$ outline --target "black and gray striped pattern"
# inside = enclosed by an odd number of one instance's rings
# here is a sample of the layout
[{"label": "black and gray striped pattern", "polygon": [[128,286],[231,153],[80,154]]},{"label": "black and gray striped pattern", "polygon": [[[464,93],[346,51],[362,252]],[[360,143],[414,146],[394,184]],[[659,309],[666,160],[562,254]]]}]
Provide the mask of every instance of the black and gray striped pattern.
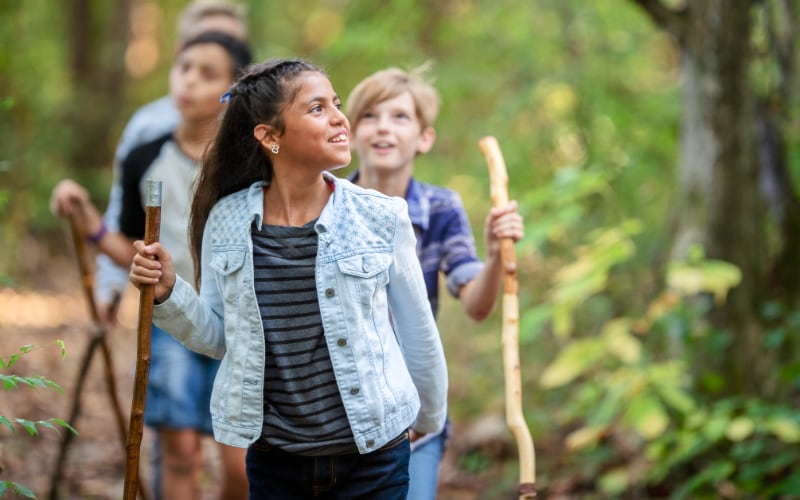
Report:
[{"label": "black and gray striped pattern", "polygon": [[302,227],[290,227],[265,225],[259,230],[253,229],[254,284],[265,332],[266,352],[264,399],[265,417],[261,441],[289,452],[306,455],[329,455],[355,452],[356,448],[338,389],[323,331],[315,283],[315,259],[317,252],[317,236],[313,221]]}]

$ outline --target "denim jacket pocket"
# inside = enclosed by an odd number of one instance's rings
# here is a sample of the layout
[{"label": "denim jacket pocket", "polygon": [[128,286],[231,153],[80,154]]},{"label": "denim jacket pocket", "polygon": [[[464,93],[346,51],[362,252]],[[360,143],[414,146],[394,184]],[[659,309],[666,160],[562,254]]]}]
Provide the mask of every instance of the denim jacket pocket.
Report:
[{"label": "denim jacket pocket", "polygon": [[349,290],[353,297],[368,305],[372,303],[375,293],[381,288],[385,287],[389,280],[388,270],[392,262],[390,254],[380,253],[382,254],[361,254],[338,260],[338,268],[344,276]]},{"label": "denim jacket pocket", "polygon": [[[224,303],[229,307],[237,304],[241,294],[240,283],[242,276],[238,271],[242,269],[245,259],[247,250],[246,247],[238,247],[225,246],[211,249],[211,255],[209,266],[218,276]],[[234,309],[228,309],[229,314]]]},{"label": "denim jacket pocket", "polygon": [[243,247],[242,248],[234,247],[224,247],[218,249],[212,248],[211,252],[210,267],[216,272],[224,277],[241,268],[244,262],[247,249]]}]

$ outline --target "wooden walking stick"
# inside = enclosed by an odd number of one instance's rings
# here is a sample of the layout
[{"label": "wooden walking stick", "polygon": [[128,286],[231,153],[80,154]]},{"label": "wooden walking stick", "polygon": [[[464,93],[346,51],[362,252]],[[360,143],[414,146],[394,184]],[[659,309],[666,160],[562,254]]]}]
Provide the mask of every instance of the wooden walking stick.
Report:
[{"label": "wooden walking stick", "polygon": [[[504,274],[502,310],[503,314],[502,339],[504,366],[506,412],[506,421],[516,440],[519,455],[520,481],[518,489],[518,498],[526,500],[536,498],[535,475],[535,455],[532,438],[523,414],[521,396],[522,392],[521,385],[518,334],[519,318],[517,267],[514,245],[512,238],[502,238],[501,243],[501,256]],[[478,146],[486,161],[490,177],[490,187],[493,207],[505,207],[508,203],[508,178],[504,160],[496,138],[489,136],[480,139]]]},{"label": "wooden walking stick", "polygon": [[[117,393],[113,363],[111,352],[106,336],[108,331],[106,326],[100,319],[98,308],[94,298],[94,276],[90,268],[89,257],[83,237],[76,224],[74,218],[69,218],[70,227],[83,289],[87,302],[92,322],[91,336],[83,356],[75,386],[69,419],[70,423],[74,425],[80,413],[81,395],[88,370],[96,350],[100,348],[104,363],[106,386],[123,448],[126,444],[126,432],[125,421]],[[59,498],[58,485],[62,478],[65,459],[67,451],[73,439],[73,433],[68,433],[62,441],[51,479],[50,499],[55,500]],[[114,296],[111,306],[113,312],[119,305],[121,295],[117,292]]]},{"label": "wooden walking stick", "polygon": [[[123,500],[135,500],[137,491],[140,446],[142,442],[146,388],[149,374],[153,308],[154,302],[154,285],[141,285],[140,290],[137,341],[137,358],[127,446],[127,463],[125,473]],[[146,184],[147,189],[145,210],[146,216],[144,243],[149,245],[159,240],[160,230],[162,187],[161,181],[147,179]]]}]

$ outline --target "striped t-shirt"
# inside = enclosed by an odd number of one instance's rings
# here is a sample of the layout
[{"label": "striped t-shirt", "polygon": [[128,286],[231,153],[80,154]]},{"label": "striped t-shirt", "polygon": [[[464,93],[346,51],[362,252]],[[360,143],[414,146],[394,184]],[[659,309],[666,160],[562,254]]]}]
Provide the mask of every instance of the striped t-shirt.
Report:
[{"label": "striped t-shirt", "polygon": [[358,452],[339,392],[324,335],[315,283],[315,262],[317,251],[317,236],[313,221],[301,227],[263,225],[260,229],[253,227],[254,284],[264,328],[266,349],[264,396],[264,421],[260,443],[278,447],[288,452],[304,455],[329,455]]}]

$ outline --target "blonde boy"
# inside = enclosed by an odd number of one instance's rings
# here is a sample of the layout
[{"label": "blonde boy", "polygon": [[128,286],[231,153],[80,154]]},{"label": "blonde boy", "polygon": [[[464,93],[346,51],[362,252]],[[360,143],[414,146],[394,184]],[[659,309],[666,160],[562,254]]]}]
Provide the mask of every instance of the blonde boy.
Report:
[{"label": "blonde boy", "polygon": [[[453,190],[416,181],[413,177],[414,162],[417,155],[429,153],[434,144],[436,135],[433,125],[439,109],[440,99],[435,89],[425,78],[425,66],[411,71],[391,67],[372,74],[356,85],[347,100],[346,111],[351,123],[351,143],[358,156],[358,169],[350,179],[361,186],[378,190],[386,194],[405,198],[417,238],[417,251],[422,267],[430,304],[434,314],[438,311],[438,275],[443,274],[448,291],[462,303],[465,313],[477,322],[486,318],[494,307],[502,278],[499,239],[509,237],[518,240],[523,237],[523,222],[514,202],[501,209],[492,209],[486,217],[485,226],[486,259],[483,263],[478,258],[470,225],[460,197]],[[449,430],[449,424],[439,435],[411,436],[414,441],[409,470],[411,479],[408,498],[414,500],[435,499],[437,490],[438,471]]]}]

